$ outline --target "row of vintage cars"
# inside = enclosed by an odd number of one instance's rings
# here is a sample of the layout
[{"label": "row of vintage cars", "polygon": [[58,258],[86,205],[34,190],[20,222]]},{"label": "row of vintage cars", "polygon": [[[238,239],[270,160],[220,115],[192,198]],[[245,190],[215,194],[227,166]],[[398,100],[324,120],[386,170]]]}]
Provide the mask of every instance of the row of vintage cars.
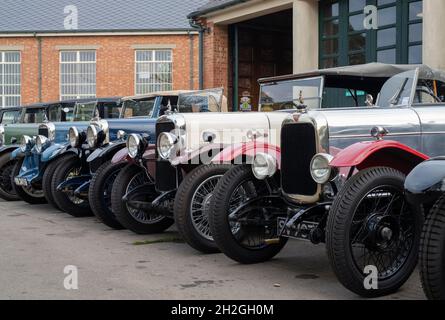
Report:
[{"label": "row of vintage cars", "polygon": [[227,103],[221,88],[199,91],[160,92],[145,96],[58,102],[8,110],[17,112],[16,120],[0,125],[0,196],[7,201],[21,199],[31,204],[47,202],[70,215],[78,217],[94,214],[106,225],[115,229],[125,228],[140,234],[161,233],[176,223],[179,233],[190,246],[203,253],[222,252],[230,258],[242,264],[259,263],[271,259],[281,251],[289,239],[299,239],[318,244],[325,243],[331,265],[340,282],[351,291],[365,297],[377,297],[395,292],[408,280],[417,264],[420,246],[421,279],[428,299],[445,299],[445,158],[440,158],[445,152],[445,73],[422,65],[389,65],[374,63],[362,65],[321,70],[260,80],[260,109],[274,112],[226,113]]}]

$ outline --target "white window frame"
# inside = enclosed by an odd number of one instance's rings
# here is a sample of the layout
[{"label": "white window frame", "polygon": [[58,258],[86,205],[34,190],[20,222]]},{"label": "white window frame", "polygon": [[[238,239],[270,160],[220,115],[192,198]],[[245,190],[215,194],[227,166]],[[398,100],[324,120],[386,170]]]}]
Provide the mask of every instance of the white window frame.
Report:
[{"label": "white window frame", "polygon": [[[7,107],[6,102],[6,98],[9,97],[18,97],[19,101],[17,105],[15,106],[19,106],[21,105],[22,75],[22,68],[21,64],[22,60],[21,51],[14,50],[8,51],[0,51],[0,55],[1,57],[0,61],[0,65],[4,66],[5,65],[19,65],[19,72],[20,82],[19,84],[20,92],[17,96],[17,94],[4,94],[5,77],[4,73],[1,73],[0,75],[3,79],[2,80],[2,85],[0,85],[0,108]],[[5,54],[7,53],[18,53],[19,57],[19,62],[5,62]],[[17,84],[12,84],[15,85]]]},{"label": "white window frame", "polygon": [[[74,95],[72,94],[63,94],[62,90],[64,83],[62,83],[62,66],[65,64],[73,64],[77,65],[86,64],[94,64],[94,73],[95,79],[94,83],[95,89],[94,95],[90,94],[83,94],[78,92],[81,90],[77,89],[76,99],[91,98],[96,98],[97,94],[97,50],[60,50],[59,57],[59,93],[61,101],[66,100],[72,99]],[[84,52],[94,52],[94,61],[80,61],[80,55]],[[76,53],[76,61],[71,61],[67,62],[62,60],[62,54],[67,52],[72,53]],[[91,83],[85,83],[77,82],[69,85],[79,86],[84,85],[94,85]]]},{"label": "white window frame", "polygon": [[[139,49],[135,50],[135,61],[134,68],[135,72],[134,83],[134,89],[135,95],[141,95],[148,94],[155,91],[169,91],[173,90],[173,76],[174,72],[173,68],[174,64],[173,54],[173,50],[169,48],[167,49]],[[170,76],[171,82],[167,83],[150,82],[148,85],[151,86],[160,85],[162,89],[158,90],[154,90],[145,92],[138,92],[138,85],[144,83],[138,83],[138,65],[140,64],[155,65],[159,63],[168,63],[171,65],[170,70]],[[171,59],[169,61],[165,60],[156,60],[156,52],[160,51],[169,51]],[[152,56],[152,61],[138,61],[138,52],[150,52]]]}]

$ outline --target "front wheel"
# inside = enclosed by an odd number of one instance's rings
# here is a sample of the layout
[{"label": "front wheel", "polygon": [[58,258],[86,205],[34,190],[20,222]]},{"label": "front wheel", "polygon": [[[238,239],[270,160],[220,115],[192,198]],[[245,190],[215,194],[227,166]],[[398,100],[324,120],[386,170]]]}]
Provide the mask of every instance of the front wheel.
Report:
[{"label": "front wheel", "polygon": [[340,282],[348,289],[361,296],[369,298],[383,296],[396,292],[408,279],[416,266],[423,218],[421,209],[410,207],[404,200],[404,188],[405,174],[393,169],[384,167],[378,167],[365,170],[358,173],[347,182],[336,198],[331,208],[327,224],[326,236],[327,240],[326,246],[329,259],[335,273]]},{"label": "front wheel", "polygon": [[420,251],[420,272],[422,285],[427,298],[433,300],[445,300],[445,197],[443,196],[436,204],[432,210],[426,221],[422,235]]},{"label": "front wheel", "polygon": [[7,201],[16,201],[20,199],[18,195],[14,192],[13,185],[11,178],[14,167],[16,161],[10,159],[12,154],[8,153],[0,156],[0,198]]},{"label": "front wheel", "polygon": [[229,165],[209,165],[207,166],[201,166],[195,169],[186,176],[178,190],[176,195],[174,207],[174,215],[176,224],[181,235],[188,244],[195,249],[204,253],[217,253],[219,250],[214,241],[211,233],[208,218],[210,203],[215,188],[220,178],[232,167]]},{"label": "front wheel", "polygon": [[220,250],[231,259],[244,264],[249,264],[262,262],[270,260],[280,252],[287,242],[287,239],[279,237],[278,233],[277,216],[266,208],[254,206],[251,208],[246,208],[241,215],[229,218],[229,215],[239,208],[250,199],[259,198],[270,195],[270,191],[266,181],[259,181],[255,178],[250,165],[242,165],[234,167],[225,174],[219,181],[213,193],[210,205],[209,215],[210,229],[214,240]]},{"label": "front wheel", "polygon": [[89,201],[93,212],[98,219],[106,225],[116,230],[120,230],[124,228],[117,220],[111,208],[111,194],[113,185],[119,173],[125,165],[125,163],[114,164],[110,161],[108,161],[99,168],[94,175],[89,188]]},{"label": "front wheel", "polygon": [[129,165],[121,170],[115,181],[112,189],[111,200],[112,209],[118,222],[124,227],[133,232],[139,234],[149,234],[160,233],[166,230],[173,225],[173,220],[167,217],[160,212],[154,210],[151,212],[146,212],[141,209],[134,208],[128,205],[123,201],[123,197],[134,189],[147,183],[147,187],[144,194],[134,200],[142,201],[146,203],[151,203],[160,195],[156,192],[154,184],[150,182],[144,169],[135,165]]},{"label": "front wheel", "polygon": [[30,204],[43,204],[47,203],[47,202],[42,189],[41,188],[37,188],[33,186],[20,186],[16,185],[14,181],[15,177],[19,176],[24,159],[24,157],[16,162],[15,166],[14,166],[11,178],[11,182],[13,187],[14,192],[24,201]]},{"label": "front wheel", "polygon": [[80,159],[75,155],[64,158],[66,160],[60,163],[55,171],[51,183],[51,190],[55,202],[59,208],[74,217],[80,217],[91,216],[92,214],[88,201],[86,201],[75,196],[57,190],[57,187],[62,183],[69,179],[80,175],[82,165]]}]

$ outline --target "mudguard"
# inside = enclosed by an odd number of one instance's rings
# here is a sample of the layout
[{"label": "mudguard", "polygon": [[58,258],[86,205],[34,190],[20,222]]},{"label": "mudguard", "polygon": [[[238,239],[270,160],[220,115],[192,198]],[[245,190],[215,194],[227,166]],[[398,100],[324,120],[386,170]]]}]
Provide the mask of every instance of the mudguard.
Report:
[{"label": "mudguard", "polygon": [[113,156],[112,161],[112,163],[115,164],[125,162],[130,162],[132,159],[129,157],[127,148],[124,148],[120,150]]},{"label": "mudguard", "polygon": [[208,164],[212,163],[212,159],[224,149],[227,146],[223,144],[208,144],[198,149],[186,154],[176,158],[171,161],[172,166],[176,166],[184,164],[193,164],[195,165]]},{"label": "mudguard", "polygon": [[438,157],[422,163],[412,170],[405,182],[406,195],[408,200],[413,203],[429,203],[433,204],[445,191],[445,157]]},{"label": "mudguard", "polygon": [[263,142],[257,142],[253,141],[253,142],[238,144],[233,145],[226,148],[222,151],[215,157],[212,159],[212,163],[217,164],[225,164],[229,163],[240,164],[251,163],[257,153],[265,153],[271,155],[277,160],[278,170],[281,166],[281,150],[278,146],[270,144]]},{"label": "mudguard", "polygon": [[90,163],[95,161],[100,158],[109,158],[109,156],[113,155],[118,152],[126,146],[126,142],[122,140],[121,141],[117,141],[110,143],[106,146],[97,149],[88,157],[87,162]]},{"label": "mudguard", "polygon": [[24,156],[24,154],[21,150],[20,148],[18,148],[14,149],[11,153],[11,160],[14,160],[20,158]]},{"label": "mudguard", "polygon": [[77,149],[73,149],[70,144],[53,144],[47,149],[42,153],[41,162],[46,163],[51,161],[63,154],[68,153],[73,153],[78,154],[78,153]]},{"label": "mudguard", "polygon": [[349,167],[354,167],[359,170],[363,170],[369,168],[382,166],[394,168],[406,174],[410,173],[412,169],[425,160],[430,158],[426,155],[421,153],[397,141],[381,140],[382,141],[362,142],[354,144],[342,150],[336,155],[331,163],[332,167],[342,168]]},{"label": "mudguard", "polygon": [[18,148],[20,147],[18,145],[14,145],[12,146],[4,146],[0,148],[0,156],[2,156],[4,154],[10,153],[17,149]]},{"label": "mudguard", "polygon": [[25,157],[22,165],[20,170],[20,174],[16,177],[21,179],[26,180],[28,184],[32,184],[40,181],[42,177],[40,174],[41,171],[39,166],[40,162],[40,156],[34,153]]}]

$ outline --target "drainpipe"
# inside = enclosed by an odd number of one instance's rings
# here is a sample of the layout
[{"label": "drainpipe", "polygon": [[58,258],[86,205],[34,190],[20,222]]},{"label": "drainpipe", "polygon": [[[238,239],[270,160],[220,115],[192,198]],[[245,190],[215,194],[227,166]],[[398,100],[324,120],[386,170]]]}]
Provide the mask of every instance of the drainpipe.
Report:
[{"label": "drainpipe", "polygon": [[35,37],[37,41],[38,47],[38,96],[39,102],[42,102],[42,38],[36,34],[34,34]]},{"label": "drainpipe", "polygon": [[189,22],[192,27],[198,30],[199,34],[199,88],[201,91],[204,87],[204,33],[206,29],[203,25],[195,20],[191,19],[190,18]]},{"label": "drainpipe", "polygon": [[190,90],[193,90],[194,88],[194,35],[191,33],[189,33],[190,49]]}]

